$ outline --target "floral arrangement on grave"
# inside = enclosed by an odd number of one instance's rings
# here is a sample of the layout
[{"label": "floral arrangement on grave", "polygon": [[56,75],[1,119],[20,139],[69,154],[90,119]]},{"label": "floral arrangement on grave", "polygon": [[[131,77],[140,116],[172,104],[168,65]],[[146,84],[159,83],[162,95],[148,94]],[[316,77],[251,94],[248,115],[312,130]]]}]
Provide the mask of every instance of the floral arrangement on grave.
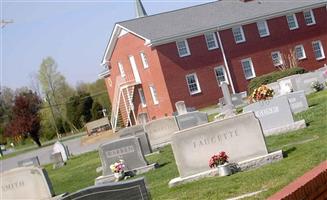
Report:
[{"label": "floral arrangement on grave", "polygon": [[249,98],[249,101],[252,103],[263,100],[267,100],[272,98],[274,94],[274,90],[265,85],[263,85],[255,89]]},{"label": "floral arrangement on grave", "polygon": [[124,167],[125,169],[124,161],[122,160],[118,160],[120,161],[113,163],[115,164],[110,165],[110,168],[112,172],[113,172],[116,179],[116,181],[122,180],[124,177]]},{"label": "floral arrangement on grave", "polygon": [[318,81],[315,81],[311,83],[311,88],[316,92],[323,90],[324,86],[323,84]]},{"label": "floral arrangement on grave", "polygon": [[219,153],[212,156],[209,161],[209,167],[212,168],[219,167],[217,166],[223,165],[227,163],[228,163],[228,158],[229,158],[225,152],[223,151],[219,152]]}]

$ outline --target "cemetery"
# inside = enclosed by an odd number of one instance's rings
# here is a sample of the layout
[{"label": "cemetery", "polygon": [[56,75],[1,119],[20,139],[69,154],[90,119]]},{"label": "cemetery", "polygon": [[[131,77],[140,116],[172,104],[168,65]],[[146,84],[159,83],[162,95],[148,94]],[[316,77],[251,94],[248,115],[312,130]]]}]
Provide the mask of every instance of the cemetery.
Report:
[{"label": "cemetery", "polygon": [[[77,156],[72,156],[67,146],[59,141],[54,143],[49,156],[52,163],[42,167],[37,156],[18,161],[16,168],[3,172],[1,186],[4,199],[17,199],[21,198],[38,199],[152,199],[184,199],[226,199],[245,195],[261,199],[288,194],[291,189],[293,194],[302,194],[294,185],[301,181],[296,181],[290,185],[289,183],[297,178],[307,182],[306,188],[313,188],[312,184],[324,180],[323,175],[327,170],[322,162],[326,160],[327,148],[320,148],[327,145],[327,115],[327,90],[316,90],[312,83],[309,88],[305,80],[322,79],[321,72],[316,70],[314,77],[311,73],[288,76],[272,83],[258,87],[247,98],[245,93],[231,94],[226,83],[220,85],[224,96],[219,101],[218,114],[211,114],[188,108],[184,101],[175,102],[176,112],[171,116],[149,121],[144,119],[137,125],[120,129],[115,133],[111,131],[105,136],[108,140],[100,145],[97,150]],[[91,141],[104,140],[103,134],[90,134],[86,140]],[[316,174],[312,179],[304,178]],[[300,178],[304,173],[310,174]],[[321,187],[316,183],[315,188]]]}]

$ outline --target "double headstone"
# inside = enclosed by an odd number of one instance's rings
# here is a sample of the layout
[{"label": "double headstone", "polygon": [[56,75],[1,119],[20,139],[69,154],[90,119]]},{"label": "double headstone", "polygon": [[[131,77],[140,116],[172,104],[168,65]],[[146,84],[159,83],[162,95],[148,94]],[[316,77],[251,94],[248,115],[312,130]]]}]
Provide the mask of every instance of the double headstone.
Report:
[{"label": "double headstone", "polygon": [[54,195],[51,183],[45,170],[39,167],[35,167],[29,166],[31,167],[21,167],[17,168],[1,173],[1,179],[0,183],[1,193],[1,199],[29,199],[38,200],[51,199]]},{"label": "double headstone", "polygon": [[118,132],[119,137],[122,138],[133,136],[139,138],[140,143],[143,154],[146,155],[152,153],[151,145],[150,144],[147,133],[144,130],[143,125],[137,125],[133,126],[124,128],[119,131]]},{"label": "double headstone", "polygon": [[[211,157],[218,152],[223,151],[229,156],[229,161],[237,163],[247,160],[248,167],[256,167],[273,161],[274,159],[270,160],[262,131],[259,121],[252,112],[243,114],[240,114],[230,118],[212,122],[180,131],[175,133],[172,139],[172,148],[176,163],[180,175],[181,176],[170,181],[170,186],[178,185],[181,182],[185,181],[185,182],[205,176],[206,172],[211,171],[208,163]],[[281,152],[279,152],[278,160],[281,159]]]},{"label": "double headstone", "polygon": [[104,200],[104,199],[108,200],[112,199],[113,200],[146,200],[150,199],[150,197],[145,183],[144,178],[136,178],[138,179],[129,180],[120,182],[103,184],[89,187],[76,192],[64,197],[62,200],[72,200],[76,199],[83,200]]},{"label": "double headstone", "polygon": [[113,173],[110,168],[110,164],[111,165],[120,160],[124,160],[125,171],[129,171],[135,174],[140,174],[155,168],[155,164],[148,165],[146,160],[141,149],[139,138],[133,136],[131,137],[127,137],[116,140],[100,145],[99,150],[100,158],[102,165],[102,169],[103,175],[99,177],[95,180],[95,184],[99,184],[105,181],[113,181],[114,179]]},{"label": "double headstone", "polygon": [[304,91],[297,91],[295,92],[289,93],[285,95],[287,97],[292,113],[296,113],[304,111],[308,109],[308,104]]},{"label": "double headstone", "polygon": [[28,158],[23,160],[18,161],[18,167],[26,167],[31,166],[40,167],[40,163],[38,157],[39,156],[35,156],[35,157]]},{"label": "double headstone", "polygon": [[166,117],[161,119],[155,120],[153,120],[144,125],[145,130],[148,135],[152,149],[155,149],[166,145],[170,143],[173,133],[179,130],[175,117]]},{"label": "double headstone", "polygon": [[255,115],[260,121],[263,131],[266,136],[269,135],[281,133],[295,130],[306,127],[304,119],[295,123],[293,117],[291,110],[287,97],[284,95],[277,98],[274,98],[270,100],[260,101],[249,105],[243,108],[243,112],[247,112],[254,111]]},{"label": "double headstone", "polygon": [[207,114],[202,112],[196,111],[192,112],[190,112],[180,115],[176,116],[176,119],[180,130],[186,129],[192,127],[207,123],[208,123],[208,119]]},{"label": "double headstone", "polygon": [[307,94],[314,92],[314,88],[313,90],[312,85],[315,82],[322,84],[325,82],[324,81],[323,77],[321,73],[316,71],[317,72],[309,72],[301,75],[295,79],[296,85],[296,90],[305,90],[303,91]]}]

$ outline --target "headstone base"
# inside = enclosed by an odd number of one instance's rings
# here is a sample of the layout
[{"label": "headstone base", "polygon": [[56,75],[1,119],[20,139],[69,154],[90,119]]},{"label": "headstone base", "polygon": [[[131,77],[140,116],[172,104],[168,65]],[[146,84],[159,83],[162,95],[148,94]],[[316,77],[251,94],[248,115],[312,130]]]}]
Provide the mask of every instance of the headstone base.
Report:
[{"label": "headstone base", "polygon": [[[237,167],[239,171],[243,171],[257,168],[262,166],[268,164],[282,160],[283,158],[282,150],[280,150],[272,153],[270,153],[264,156],[261,156],[257,157],[237,163]],[[178,177],[171,180],[168,184],[169,188],[173,187],[187,183],[201,179],[206,177],[210,177],[218,175],[218,168],[215,168],[210,170],[196,174],[186,177]]]},{"label": "headstone base", "polygon": [[[156,168],[158,164],[157,163],[153,163],[153,164],[148,165],[144,167],[137,168],[131,171],[134,175],[137,175],[145,173]],[[115,179],[114,174],[110,174],[112,175],[100,176],[95,179],[95,185],[100,185],[105,183],[114,182],[116,178]]]},{"label": "headstone base", "polygon": [[151,145],[152,150],[154,151],[155,150],[159,150],[159,149],[171,144],[171,142],[169,141],[167,142],[166,142],[154,145]]},{"label": "headstone base", "polygon": [[297,121],[291,124],[289,124],[285,126],[272,129],[267,130],[263,130],[265,136],[275,135],[282,134],[286,132],[293,131],[301,129],[306,128],[306,124],[304,118],[303,120]]}]

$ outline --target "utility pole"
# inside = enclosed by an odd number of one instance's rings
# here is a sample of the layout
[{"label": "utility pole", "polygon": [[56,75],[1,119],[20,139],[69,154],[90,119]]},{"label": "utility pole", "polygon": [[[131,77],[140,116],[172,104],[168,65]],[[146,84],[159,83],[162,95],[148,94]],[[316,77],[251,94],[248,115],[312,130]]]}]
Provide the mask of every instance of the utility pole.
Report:
[{"label": "utility pole", "polygon": [[51,111],[53,122],[56,132],[58,140],[60,140],[60,136],[58,130],[55,119],[54,114],[50,100],[49,95],[48,97],[48,93],[46,93],[46,100],[48,103]]},{"label": "utility pole", "polygon": [[9,20],[1,19],[0,22],[1,28],[4,28],[7,24],[15,22],[13,20]]}]

